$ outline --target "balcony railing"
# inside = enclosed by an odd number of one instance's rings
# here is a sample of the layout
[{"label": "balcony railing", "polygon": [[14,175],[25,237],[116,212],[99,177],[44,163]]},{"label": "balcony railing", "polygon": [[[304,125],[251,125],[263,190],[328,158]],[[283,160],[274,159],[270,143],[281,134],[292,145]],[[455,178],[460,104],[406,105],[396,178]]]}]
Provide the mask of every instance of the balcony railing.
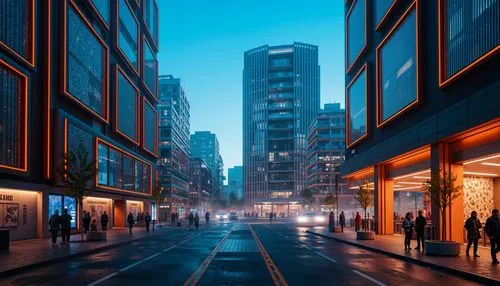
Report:
[{"label": "balcony railing", "polygon": [[288,114],[269,114],[269,116],[268,116],[270,120],[277,119],[292,119],[294,118],[294,114],[290,114],[292,113]]}]

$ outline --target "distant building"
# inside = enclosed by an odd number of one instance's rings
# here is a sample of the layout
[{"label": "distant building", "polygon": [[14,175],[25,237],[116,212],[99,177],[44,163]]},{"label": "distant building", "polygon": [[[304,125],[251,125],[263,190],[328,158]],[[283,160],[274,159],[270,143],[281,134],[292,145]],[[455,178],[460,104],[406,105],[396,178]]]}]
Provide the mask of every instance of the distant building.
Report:
[{"label": "distant building", "polygon": [[318,46],[302,43],[295,43],[291,45],[275,46],[261,46],[245,52],[244,57],[243,86],[243,143],[244,193],[247,206],[262,215],[269,212],[297,214],[300,210],[300,193],[306,186],[305,150],[307,146],[306,139],[309,125],[315,117],[320,107],[320,68],[318,64]]},{"label": "distant building", "polygon": [[175,78],[171,75],[159,76],[159,101],[157,106],[159,115],[159,154],[158,167],[159,181],[166,191],[166,197],[165,204],[161,206],[161,213],[162,217],[167,216],[173,211],[183,215],[184,209],[188,204],[189,180],[190,119],[190,106],[185,92],[180,79]]},{"label": "distant building", "polygon": [[228,199],[231,193],[235,193],[234,194],[237,199],[242,199],[244,195],[243,192],[243,167],[241,166],[234,166],[233,168],[229,168],[228,171],[228,195],[227,193]]},{"label": "distant building", "polygon": [[213,190],[211,170],[203,159],[199,158],[190,158],[190,172],[189,195],[189,206],[190,210],[197,211],[200,215],[212,208],[212,194]]}]

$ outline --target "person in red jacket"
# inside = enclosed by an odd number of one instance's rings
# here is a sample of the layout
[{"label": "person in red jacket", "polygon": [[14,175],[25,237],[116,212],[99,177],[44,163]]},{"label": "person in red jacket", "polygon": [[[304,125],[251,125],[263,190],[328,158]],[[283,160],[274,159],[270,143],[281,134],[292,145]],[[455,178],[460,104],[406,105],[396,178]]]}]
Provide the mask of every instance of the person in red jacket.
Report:
[{"label": "person in red jacket", "polygon": [[355,231],[359,231],[360,230],[361,222],[361,217],[358,211],[355,218]]}]

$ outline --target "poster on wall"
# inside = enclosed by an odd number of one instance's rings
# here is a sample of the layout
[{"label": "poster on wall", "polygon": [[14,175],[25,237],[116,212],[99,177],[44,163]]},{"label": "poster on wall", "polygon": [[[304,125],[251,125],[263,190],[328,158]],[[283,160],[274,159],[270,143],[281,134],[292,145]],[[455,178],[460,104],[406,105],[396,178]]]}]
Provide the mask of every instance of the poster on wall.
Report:
[{"label": "poster on wall", "polygon": [[19,204],[9,203],[0,203],[0,210],[1,208],[0,215],[1,219],[0,223],[0,227],[17,227],[19,223]]}]

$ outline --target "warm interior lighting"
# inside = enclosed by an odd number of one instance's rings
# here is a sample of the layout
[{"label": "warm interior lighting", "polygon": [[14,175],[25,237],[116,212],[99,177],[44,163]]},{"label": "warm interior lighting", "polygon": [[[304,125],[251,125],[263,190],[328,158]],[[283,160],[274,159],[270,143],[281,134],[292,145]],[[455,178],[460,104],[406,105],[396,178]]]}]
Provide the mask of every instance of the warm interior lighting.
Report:
[{"label": "warm interior lighting", "polygon": [[400,181],[402,182],[396,182],[399,184],[416,185],[421,185],[421,183],[417,182],[412,182]]},{"label": "warm interior lighting", "polygon": [[500,155],[496,155],[492,156],[483,158],[470,161],[462,163],[465,165],[466,165],[474,163],[483,161],[492,159],[496,158],[500,158]]},{"label": "warm interior lighting", "polygon": [[464,174],[471,175],[486,176],[496,177],[499,175],[497,174],[489,173],[473,172],[463,172]]},{"label": "warm interior lighting", "polygon": [[426,179],[427,180],[432,178],[428,176],[415,176],[412,178],[419,179]]},{"label": "warm interior lighting", "polygon": [[[423,174],[431,171],[428,168],[427,170],[416,172],[401,176],[393,178],[395,180],[403,179],[404,178],[411,177],[417,175]],[[414,178],[416,178],[415,176]]]},{"label": "warm interior lighting", "polygon": [[[421,186],[415,186],[411,187],[407,187],[399,188],[392,189],[395,191],[411,190],[414,189],[420,189],[423,187]],[[423,184],[418,184],[421,185]]]},{"label": "warm interior lighting", "polygon": [[487,162],[483,163],[480,164],[490,166],[500,167],[500,164],[498,163],[490,163]]}]

